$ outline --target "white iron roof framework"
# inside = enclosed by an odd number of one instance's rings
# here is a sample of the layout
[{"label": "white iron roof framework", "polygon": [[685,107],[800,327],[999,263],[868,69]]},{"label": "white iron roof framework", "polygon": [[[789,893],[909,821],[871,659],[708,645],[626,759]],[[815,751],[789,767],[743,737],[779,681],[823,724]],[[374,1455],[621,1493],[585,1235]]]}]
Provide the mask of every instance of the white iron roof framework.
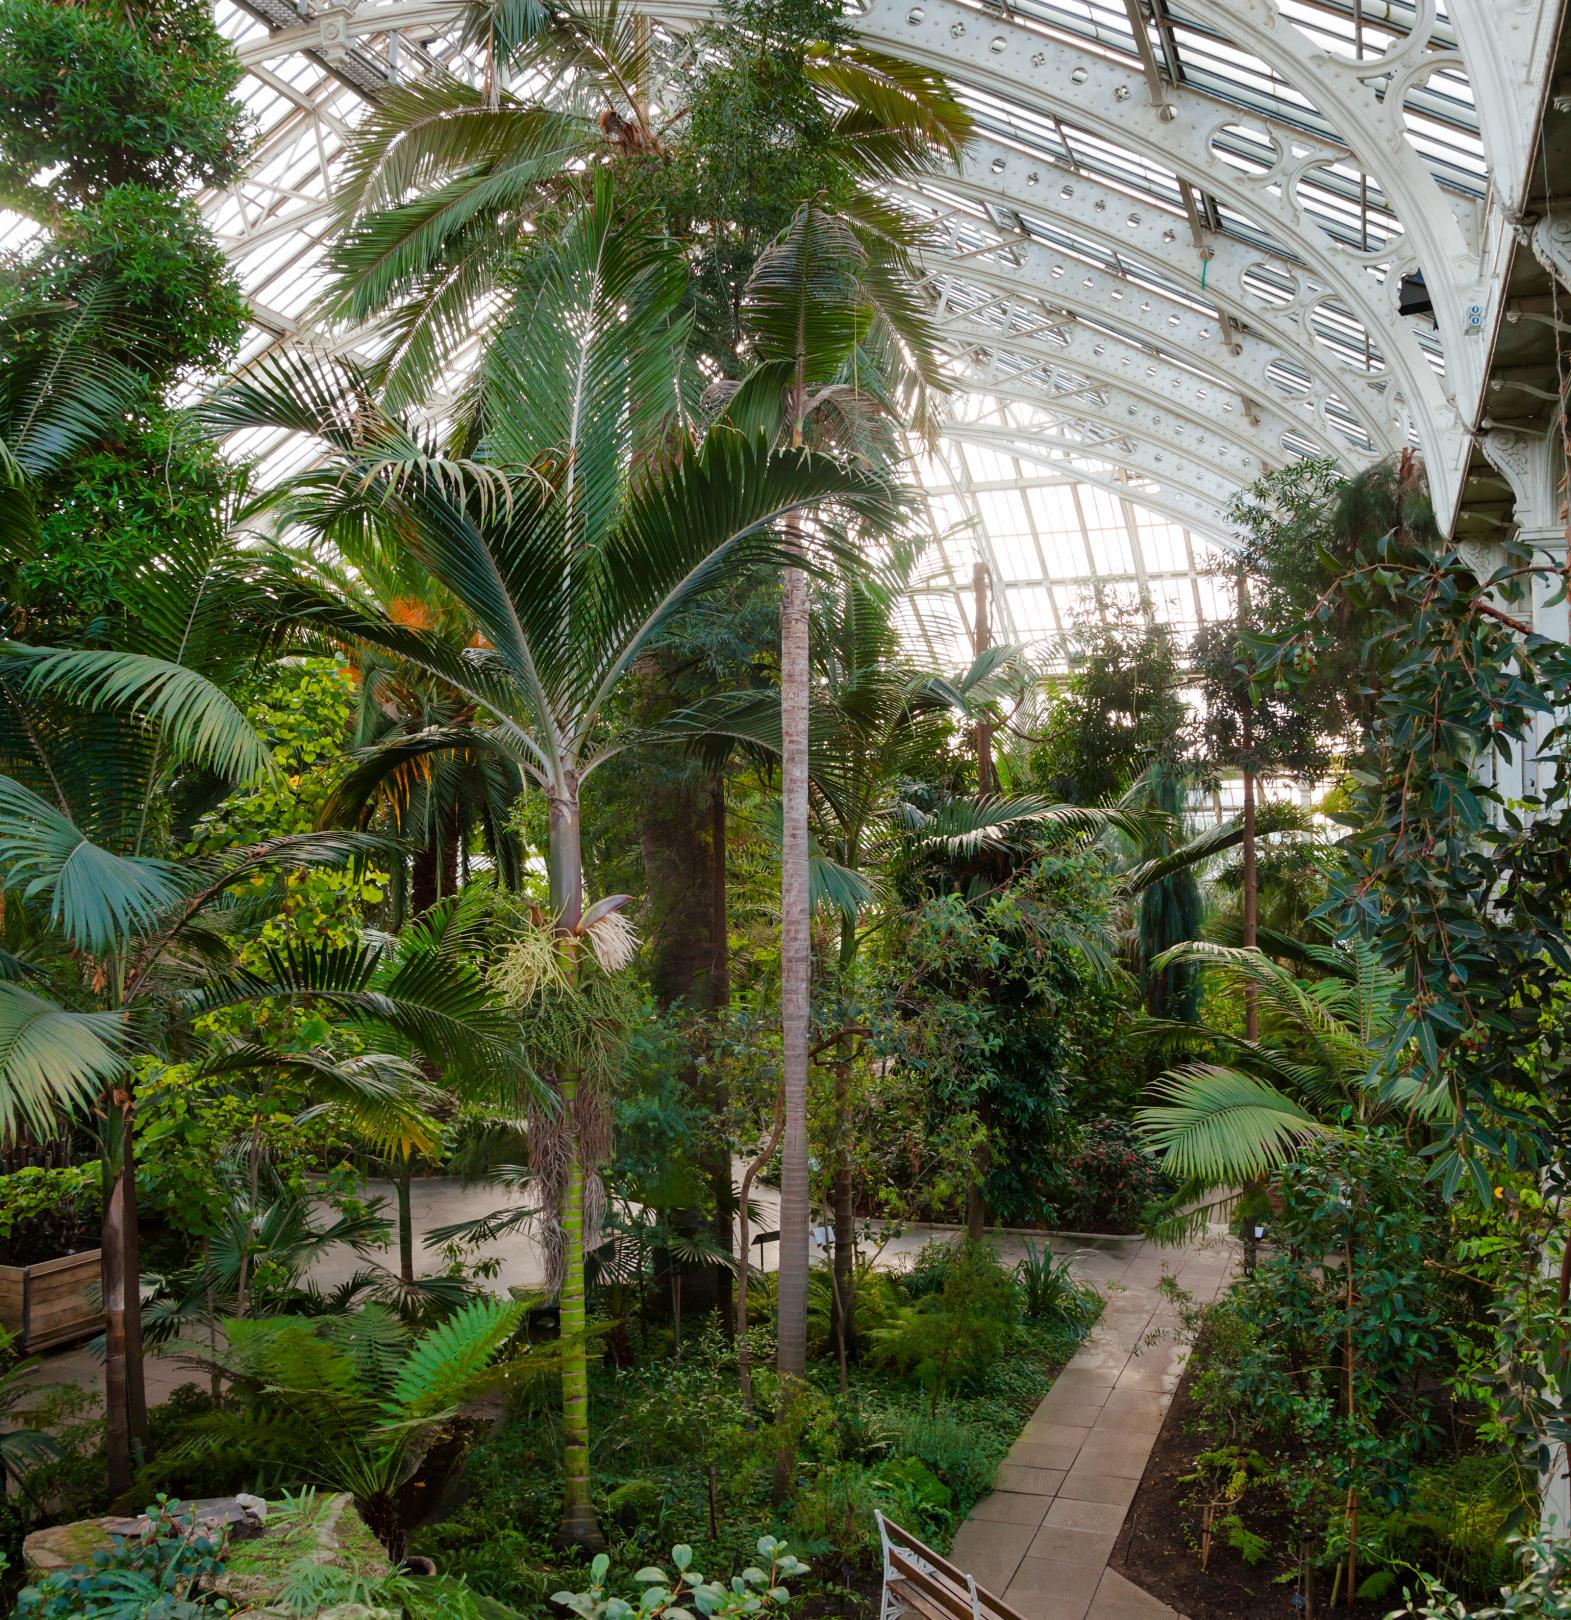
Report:
[{"label": "white iron roof framework", "polygon": [[[905,194],[930,224],[923,271],[958,388],[942,453],[919,466],[938,537],[932,581],[909,605],[911,632],[946,661],[966,642],[973,558],[980,553],[993,578],[999,633],[1065,651],[1079,622],[1141,605],[1183,627],[1231,611],[1230,591],[1205,565],[1228,542],[1228,501],[1262,472],[1306,455],[1332,455],[1351,469],[1410,444],[1422,449],[1439,509],[1456,510],[1477,430],[1507,263],[1523,213],[1563,0],[990,0],[866,0],[856,25],[867,41],[947,73],[973,112],[979,132],[959,170]],[[439,67],[470,74],[457,46],[460,0],[217,0],[216,15],[239,49],[259,138],[245,179],[202,200],[251,297],[256,321],[244,358],[301,336],[317,292],[340,155],[365,107],[388,83]],[[704,0],[669,0],[649,12],[662,27],[685,30],[708,15]],[[280,467],[305,452],[295,445],[251,445]]]}]

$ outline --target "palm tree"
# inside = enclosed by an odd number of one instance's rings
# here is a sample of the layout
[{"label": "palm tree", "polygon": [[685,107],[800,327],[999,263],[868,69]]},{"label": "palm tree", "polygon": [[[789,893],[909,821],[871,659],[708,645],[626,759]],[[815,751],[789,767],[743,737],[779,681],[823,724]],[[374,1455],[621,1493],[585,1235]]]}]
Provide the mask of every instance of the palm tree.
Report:
[{"label": "palm tree", "polygon": [[[881,403],[905,384],[922,418],[929,393],[941,387],[935,336],[915,297],[908,222],[873,198],[861,194],[839,207],[818,196],[805,202],[755,266],[744,297],[745,321],[754,368],[726,406],[733,419],[781,418],[793,448],[803,446],[815,406],[831,433],[879,420]],[[805,1372],[810,1203],[808,1183],[807,1080],[811,997],[809,785],[809,708],[811,683],[805,538],[798,524],[789,531],[781,607],[780,697],[782,784],[782,1061],[785,1102],[777,1308],[777,1367],[788,1391]],[[777,1491],[783,1495],[792,1460],[783,1452],[777,1470]]]},{"label": "palm tree", "polygon": [[[478,91],[450,82],[401,93],[369,119],[340,194],[347,233],[335,251],[338,280],[330,312],[359,320],[396,305],[395,337],[381,371],[401,399],[414,397],[430,384],[457,343],[468,339],[523,226],[578,179],[563,176],[589,159],[630,158],[659,151],[665,134],[651,125],[646,95],[652,65],[649,31],[611,7],[593,13],[521,0],[485,0],[470,11],[471,38],[487,51],[487,78]],[[838,171],[832,196],[808,197],[756,267],[745,296],[754,384],[733,417],[753,428],[763,417],[799,450],[812,413],[848,423],[902,394],[922,417],[927,393],[939,385],[935,337],[920,313],[909,256],[913,227],[875,193],[890,178],[909,177],[956,155],[969,134],[970,118],[939,77],[849,41],[837,40],[801,53],[803,83],[825,107],[824,145]],[[808,674],[806,587],[799,528],[791,526],[781,611],[781,665],[786,744],[783,756],[782,999],[788,1101],[782,1191],[780,1370],[791,1378],[805,1366],[808,1198],[805,1104],[810,978],[808,954],[806,709]],[[559,83],[567,66],[598,107],[566,112],[518,102],[500,90],[498,68],[505,61],[521,78],[543,68]]]},{"label": "palm tree", "polygon": [[[173,543],[122,586],[123,610],[108,647],[45,649],[12,642],[0,649],[0,880],[8,939],[27,948],[0,956],[0,1132],[52,1133],[63,1114],[95,1112],[106,1166],[103,1248],[109,1470],[113,1490],[128,1485],[133,1448],[147,1439],[141,1376],[138,1236],[130,1047],[165,1055],[207,1044],[200,1020],[289,1000],[313,1002],[356,1027],[371,1050],[431,1052],[456,1065],[483,1049],[488,1065],[503,1063],[512,1033],[489,1015],[479,979],[417,962],[391,966],[381,945],[262,950],[241,967],[237,947],[259,930],[278,895],[266,887],[287,872],[363,858],[385,847],[384,841],[343,834],[296,835],[173,862],[153,852],[180,848],[197,813],[228,785],[263,779],[274,769],[268,749],[226,690],[249,666],[257,641],[254,568],[219,512],[206,534]],[[223,1056],[230,1073],[268,1074],[282,1062],[279,1052],[238,1042]]]},{"label": "palm tree", "polygon": [[[813,624],[813,681],[808,714],[808,759],[811,839],[808,866],[809,904],[836,912],[840,926],[839,977],[848,991],[863,936],[861,925],[881,897],[870,872],[892,854],[971,852],[1051,826],[1093,835],[1113,828],[1147,837],[1166,819],[1128,808],[1100,810],[1052,804],[1037,797],[988,793],[966,798],[947,796],[925,808],[915,804],[911,785],[939,759],[955,719],[971,724],[1023,679],[1019,650],[1004,645],[986,649],[963,671],[949,676],[923,668],[905,654],[890,609],[899,578],[884,587],[848,581],[827,597]],[[850,1172],[845,1147],[851,1135],[849,1077],[859,1037],[853,1036],[835,1064],[840,1080],[834,1178],[834,1286],[841,1343],[850,1338],[854,1265]],[[704,734],[724,736],[776,756],[783,752],[782,702],[777,691],[725,695],[685,711],[676,723]]]},{"label": "palm tree", "polygon": [[[463,408],[457,458],[442,458],[373,402],[362,378],[350,368],[276,359],[222,391],[207,413],[221,431],[265,424],[311,433],[329,448],[330,464],[298,479],[277,497],[290,516],[325,536],[371,528],[392,537],[462,607],[474,634],[459,640],[433,628],[401,623],[342,587],[334,573],[298,557],[283,564],[277,602],[303,631],[358,643],[441,681],[467,705],[471,719],[392,742],[364,761],[363,780],[457,753],[506,759],[549,801],[548,867],[552,929],[570,978],[581,945],[616,903],[584,908],[580,808],[584,780],[637,736],[619,725],[612,702],[637,660],[687,602],[782,552],[772,529],[803,508],[834,502],[870,521],[887,521],[888,501],[877,479],[800,450],[780,451],[723,423],[700,438],[692,431],[684,403],[685,275],[675,246],[647,220],[619,212],[609,176],[599,176],[589,206],[561,222],[519,268],[513,312],[499,329]],[[588,1546],[601,1540],[589,1493],[583,1265],[583,1202],[594,1167],[580,1152],[578,1076],[569,1062],[552,1075],[561,1106],[565,1472],[561,1537]]]},{"label": "palm tree", "polygon": [[[693,139],[680,109],[660,125],[650,107],[650,88],[661,65],[649,16],[617,4],[529,0],[471,0],[464,37],[486,64],[478,86],[437,72],[384,93],[357,128],[335,194],[339,230],[328,257],[335,278],[321,310],[329,318],[358,323],[390,315],[393,340],[376,366],[389,403],[400,409],[424,400],[459,347],[493,330],[500,318],[496,298],[517,246],[543,217],[578,206],[597,169],[674,163]],[[800,55],[804,91],[817,102],[824,152],[858,181],[907,176],[931,164],[935,150],[953,154],[969,129],[969,119],[938,76],[847,37],[811,43]],[[726,220],[709,220],[707,232],[694,232],[676,218],[667,222],[692,254],[713,253],[716,237],[731,234]],[[737,53],[776,45],[745,23],[719,47]],[[530,100],[503,84],[550,86],[550,94]],[[738,289],[727,286],[720,301],[734,309]],[[714,333],[721,352],[733,346]]]},{"label": "palm tree", "polygon": [[1159,972],[1180,962],[1212,970],[1232,989],[1253,988],[1261,1014],[1261,1035],[1253,1039],[1193,1022],[1149,1020],[1146,1027],[1158,1038],[1198,1056],[1164,1074],[1152,1088],[1158,1100],[1139,1111],[1138,1127],[1181,1185],[1175,1206],[1205,1193],[1255,1185],[1308,1140],[1374,1124],[1393,1116],[1430,1117],[1447,1107],[1447,1092],[1425,1088],[1410,1069],[1380,1080],[1376,1060],[1387,1051],[1403,1005],[1399,976],[1382,966],[1374,947],[1360,939],[1338,945],[1301,942],[1266,933],[1266,948],[1317,973],[1315,980],[1301,979],[1262,950],[1194,941],[1174,947],[1155,960]]}]

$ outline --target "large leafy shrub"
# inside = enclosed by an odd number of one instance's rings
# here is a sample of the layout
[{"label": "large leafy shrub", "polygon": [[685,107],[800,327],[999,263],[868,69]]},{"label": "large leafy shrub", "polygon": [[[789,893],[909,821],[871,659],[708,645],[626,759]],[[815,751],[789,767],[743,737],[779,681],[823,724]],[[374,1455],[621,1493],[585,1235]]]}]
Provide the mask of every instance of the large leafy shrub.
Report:
[{"label": "large leafy shrub", "polygon": [[998,1463],[979,1439],[975,1426],[962,1421],[947,1408],[936,1412],[924,1411],[912,1413],[899,1430],[892,1450],[920,1460],[949,1487],[955,1496],[968,1503],[982,1497],[992,1486]]},{"label": "large leafy shrub", "polygon": [[[1375,1130],[1363,1136],[1328,1138],[1308,1146],[1272,1180],[1266,1247],[1253,1274],[1239,1278],[1224,1301],[1204,1314],[1193,1391],[1202,1411],[1205,1442],[1191,1479],[1193,1505],[1221,1513],[1224,1532],[1240,1551],[1264,1553],[1259,1531],[1267,1519],[1286,1519],[1289,1546],[1328,1571],[1341,1564],[1368,1578],[1404,1557],[1399,1547],[1447,1549],[1442,1563],[1472,1580],[1487,1578],[1486,1564],[1466,1551],[1470,1530],[1461,1517],[1446,1517],[1465,1485],[1472,1491],[1474,1511],[1485,1506],[1477,1485],[1444,1464],[1455,1426],[1447,1380],[1455,1370],[1457,1342],[1475,1327],[1481,1308],[1454,1268],[1434,1261],[1447,1253],[1452,1223],[1424,1161],[1396,1134]],[[1393,1584],[1382,1577],[1370,1594],[1380,1596]]]},{"label": "large leafy shrub", "polygon": [[204,0],[148,0],[131,7],[109,0],[80,0],[65,6],[54,0],[6,0],[0,7],[0,102],[6,109],[0,142],[0,194],[14,206],[38,205],[40,192],[56,203],[78,204],[102,194],[107,187],[134,183],[172,192],[189,183],[220,186],[236,177],[244,157],[244,111],[231,97],[241,78],[240,64]]},{"label": "large leafy shrub", "polygon": [[96,1245],[102,1198],[102,1178],[97,1165],[90,1166],[28,1167],[0,1176],[0,1265],[26,1265],[61,1257]]},{"label": "large leafy shrub", "polygon": [[1054,1195],[1055,1227],[1073,1231],[1128,1233],[1138,1231],[1143,1213],[1171,1193],[1174,1185],[1151,1154],[1140,1144],[1130,1123],[1103,1115],[1092,1118],[1072,1130]]},{"label": "large leafy shrub", "polygon": [[1519,1565],[1514,1577],[1500,1589],[1500,1603],[1488,1602],[1477,1606],[1451,1592],[1441,1582],[1425,1580],[1422,1597],[1410,1598],[1403,1609],[1394,1613],[1391,1620],[1506,1620],[1567,1620],[1571,1615],[1571,1539],[1545,1536],[1516,1547]]}]

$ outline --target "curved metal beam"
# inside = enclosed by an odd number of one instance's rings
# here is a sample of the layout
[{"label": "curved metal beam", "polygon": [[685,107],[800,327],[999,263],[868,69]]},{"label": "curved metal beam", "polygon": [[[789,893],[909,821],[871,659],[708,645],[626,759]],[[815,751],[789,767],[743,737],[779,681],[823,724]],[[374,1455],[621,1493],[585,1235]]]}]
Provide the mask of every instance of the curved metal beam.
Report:
[{"label": "curved metal beam", "polygon": [[[1155,293],[1021,238],[959,262],[940,253],[923,253],[923,266],[935,277],[951,276],[960,284],[1022,300],[1038,300],[1067,309],[1120,337],[1124,343],[1191,359],[1247,397],[1275,399],[1288,414],[1301,416],[1316,438],[1336,432],[1324,418],[1324,396],[1336,388],[1336,377],[1328,364],[1280,349],[1251,332],[1236,332],[1233,346],[1218,344],[1216,319],[1167,301]],[[1396,426],[1356,398],[1344,402],[1370,441],[1388,452],[1403,442]],[[1271,373],[1284,363],[1301,365],[1324,391],[1317,397],[1295,398]]]},{"label": "curved metal beam", "polygon": [[1517,216],[1529,202],[1524,193],[1531,177],[1534,138],[1538,127],[1535,102],[1542,97],[1552,60],[1560,21],[1560,5],[1536,0],[1447,0],[1451,23],[1466,66],[1490,168],[1492,189],[1509,217]]},{"label": "curved metal beam", "polygon": [[1151,488],[1130,482],[1116,475],[1121,463],[1108,457],[1096,457],[1090,466],[1077,465],[1063,447],[1041,441],[1033,441],[994,426],[969,424],[944,428],[944,435],[961,443],[973,444],[1063,473],[1070,481],[1084,483],[1148,509],[1230,550],[1239,543],[1226,517],[1225,509],[1190,492],[1167,487]]},{"label": "curved metal beam", "polygon": [[[1082,379],[1104,394],[1110,389],[1140,399],[1152,398],[1196,427],[1226,434],[1239,447],[1270,463],[1290,458],[1283,437],[1292,434],[1318,453],[1362,466],[1376,458],[1372,450],[1328,443],[1315,434],[1308,423],[1279,409],[1273,401],[1244,397],[1221,381],[1147,351],[1113,341],[1080,321],[1068,319],[1051,329],[1050,337],[988,326],[976,318],[957,313],[943,317],[937,324],[946,347],[964,358],[982,351],[990,356],[1007,355],[1062,374],[1071,386]],[[1044,404],[1054,404],[1056,389],[1044,393]]]},{"label": "curved metal beam", "polygon": [[1320,50],[1280,10],[1276,0],[1209,0],[1205,18],[1235,45],[1262,59],[1334,126],[1365,173],[1372,176],[1400,221],[1435,302],[1434,313],[1452,372],[1451,389],[1466,389],[1479,367],[1464,339],[1466,305],[1484,302],[1474,233],[1465,232],[1448,198],[1407,133],[1403,114],[1408,91],[1440,67],[1469,67],[1460,53],[1430,50],[1436,8],[1433,0],[1421,0],[1413,30],[1378,56],[1355,59]]},{"label": "curved metal beam", "polygon": [[1188,495],[1222,512],[1240,490],[1237,482],[1191,456],[1114,429],[1093,430],[1085,423],[1083,433],[1065,432],[1062,422],[1005,419],[969,418],[946,424],[945,432],[977,427],[1028,442],[1061,448],[1069,454],[1107,463],[1147,480],[1150,484]]},{"label": "curved metal beam", "polygon": [[299,52],[308,52],[330,61],[335,56],[383,34],[416,30],[444,31],[458,21],[468,8],[464,0],[393,0],[389,3],[365,5],[353,10],[337,7],[301,21],[300,25],[276,30],[241,45],[236,53],[245,68]]},{"label": "curved metal beam", "polygon": [[[1202,249],[1193,245],[1186,222],[1152,203],[1141,203],[1090,176],[1071,172],[987,136],[975,136],[967,150],[960,176],[934,183],[936,191],[951,190],[986,205],[1035,213],[1116,253],[1154,264],[1198,300],[1226,306],[1229,314],[1254,326],[1269,315],[1276,334],[1296,327],[1294,347],[1319,348],[1309,325],[1316,308],[1328,299],[1339,302],[1366,329],[1421,424],[1444,420],[1446,404],[1438,376],[1411,326],[1391,312],[1368,270],[1360,270],[1350,286],[1345,270],[1327,259],[1296,264],[1225,235],[1209,233]],[[1248,280],[1265,264],[1294,290],[1288,303],[1270,304],[1248,288]],[[1370,391],[1367,377],[1336,360],[1339,392]],[[1204,177],[1205,188],[1215,190],[1213,176]],[[1389,408],[1372,399],[1375,410]]]},{"label": "curved metal beam", "polygon": [[[1037,282],[1039,300],[1066,305],[1087,291],[1100,301],[1093,320],[1110,329],[1133,322],[1144,345],[1169,352],[1181,340],[1185,359],[1197,368],[1224,372],[1241,359],[1265,357],[1262,386],[1290,400],[1292,412],[1305,418],[1307,431],[1323,438],[1336,454],[1348,439],[1349,428],[1337,421],[1331,407],[1334,398],[1369,442],[1390,451],[1406,441],[1408,422],[1394,407],[1395,389],[1384,374],[1364,375],[1355,390],[1345,389],[1346,372],[1324,345],[1300,338],[1291,320],[1278,320],[1259,308],[1236,305],[1229,298],[1209,299],[1203,291],[1192,300],[1176,290],[1112,272],[1047,243],[968,216],[963,224],[945,218],[933,227],[951,238],[951,273],[958,282],[981,283],[986,277],[969,266],[1010,266]],[[1321,390],[1309,398],[1268,380],[1269,367],[1278,361],[1305,373]],[[944,273],[940,259],[933,273]],[[998,248],[985,246],[990,237]],[[1250,396],[1247,380],[1241,390]]]},{"label": "curved metal beam", "polygon": [[[1307,170],[1328,159],[1311,138],[1281,128],[1271,131],[1271,120],[1180,87],[1167,87],[1164,106],[1149,105],[1137,63],[1119,64],[1038,34],[1016,17],[995,17],[947,0],[872,0],[857,26],[869,41],[1026,106],[1057,113],[1116,145],[1151,156],[1152,160],[1193,179],[1264,225],[1270,234],[1322,274],[1387,350],[1400,347],[1394,303],[1400,267],[1411,257],[1399,242],[1365,256],[1341,246],[1309,218],[1296,199],[1296,186]],[[1452,368],[1439,404],[1417,397],[1405,401],[1415,420],[1438,501],[1447,504],[1459,482],[1468,440],[1453,398],[1460,378]],[[1251,178],[1216,157],[1211,138],[1228,124],[1259,124],[1272,133],[1281,157],[1271,172]],[[1451,200],[1428,176],[1429,206],[1445,217],[1423,233],[1444,245],[1448,277],[1454,275],[1453,254],[1466,246]],[[1391,263],[1384,288],[1374,288],[1369,266]],[[1442,334],[1460,334],[1460,314],[1454,302]],[[1447,342],[1447,364],[1452,367],[1455,346]],[[1271,55],[1285,61],[1279,45]]]},{"label": "curved metal beam", "polygon": [[996,371],[965,374],[963,383],[982,394],[1028,407],[1066,424],[1093,423],[1119,436],[1136,435],[1142,440],[1180,456],[1202,458],[1241,488],[1292,458],[1279,446],[1274,457],[1264,457],[1252,448],[1243,448],[1207,426],[1194,424],[1154,399],[1106,388],[1096,390],[1104,396],[1099,403],[1086,389],[1058,394],[1030,387],[1028,382]]}]

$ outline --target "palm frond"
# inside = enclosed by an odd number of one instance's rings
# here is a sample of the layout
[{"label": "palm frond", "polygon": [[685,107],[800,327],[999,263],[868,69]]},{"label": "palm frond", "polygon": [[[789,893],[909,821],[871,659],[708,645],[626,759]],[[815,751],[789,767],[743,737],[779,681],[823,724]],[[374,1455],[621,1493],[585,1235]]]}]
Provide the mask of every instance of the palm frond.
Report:
[{"label": "palm frond", "polygon": [[48,894],[52,919],[72,945],[96,954],[124,950],[139,931],[150,927],[161,914],[176,904],[187,890],[178,868],[166,862],[118,854],[90,841],[69,818],[15,780],[0,775],[0,884],[21,889],[25,898]]},{"label": "palm frond", "polygon": [[1286,1160],[1295,1146],[1329,1131],[1296,1102],[1250,1074],[1213,1064],[1197,1063],[1181,1067],[1163,1076],[1152,1089],[1162,1101],[1140,1109],[1136,1122],[1149,1147],[1162,1156],[1165,1167],[1178,1178],[1209,1186],[1230,1185],[1258,1178]]},{"label": "palm frond", "polygon": [[471,1302],[445,1322],[428,1331],[411,1347],[386,1395],[383,1407],[388,1422],[403,1423],[449,1411],[471,1392],[519,1326],[525,1309],[520,1302],[483,1299]]},{"label": "palm frond", "polygon": [[623,473],[636,449],[662,444],[680,400],[678,377],[691,319],[680,311],[686,289],[686,270],[674,241],[654,220],[629,216],[616,197],[611,174],[602,171],[595,179],[589,199],[557,237],[534,245],[523,263],[513,295],[513,310],[490,343],[477,381],[476,430],[487,460],[545,470],[559,494],[574,545],[597,548],[614,525],[623,497]]},{"label": "palm frond", "polygon": [[954,855],[1004,843],[1032,829],[1054,828],[1092,837],[1110,828],[1133,829],[1149,824],[1151,813],[1068,805],[1049,801],[1033,795],[1013,796],[988,795],[971,798],[947,798],[932,810],[924,810],[907,800],[898,801],[889,812],[890,823],[911,837],[917,847],[930,847]]},{"label": "palm frond", "polygon": [[832,137],[855,169],[887,179],[909,177],[931,171],[942,162],[958,160],[974,128],[971,115],[942,76],[905,59],[859,43],[839,42],[810,49],[806,64],[809,77],[839,108]]},{"label": "palm frond", "polygon": [[56,1135],[62,1117],[87,1109],[104,1086],[122,1073],[129,1032],[123,1019],[113,1014],[69,1011],[14,982],[0,981],[0,1138],[13,1141],[23,1124],[40,1140]]},{"label": "palm frond", "polygon": [[272,756],[242,710],[204,674],[182,664],[153,656],[108,649],[41,649],[9,643],[4,653],[25,667],[24,691],[60,695],[90,710],[105,708],[130,714],[156,727],[165,748],[178,758],[206,768],[229,780],[240,781],[273,773]]}]

